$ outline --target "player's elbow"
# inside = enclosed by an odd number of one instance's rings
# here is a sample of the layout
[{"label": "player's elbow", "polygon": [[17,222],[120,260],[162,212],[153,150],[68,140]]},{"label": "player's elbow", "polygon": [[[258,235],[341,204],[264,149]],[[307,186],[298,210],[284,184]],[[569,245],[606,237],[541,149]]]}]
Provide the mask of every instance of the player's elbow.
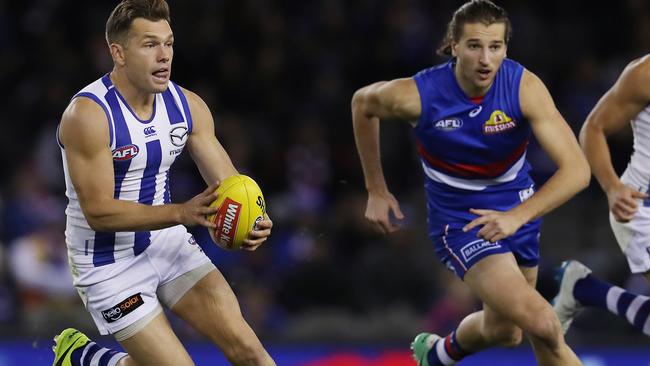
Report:
[{"label": "player's elbow", "polygon": [[81,205],[84,216],[88,224],[92,230],[97,231],[112,231],[110,225],[111,220],[107,218],[110,216],[107,212],[107,206],[101,203],[87,203]]},{"label": "player's elbow", "polygon": [[351,102],[351,109],[354,111],[361,109],[365,106],[367,98],[368,88],[369,87],[363,87],[365,88],[358,89],[353,95]]},{"label": "player's elbow", "polygon": [[589,186],[591,178],[591,172],[590,167],[585,157],[581,155],[574,167],[573,172],[575,176],[574,182],[578,187],[578,191],[581,191]]},{"label": "player's elbow", "polygon": [[590,127],[588,123],[588,121],[586,121],[582,126],[579,132],[578,137],[578,141],[582,149],[584,150],[585,148],[587,138],[588,131],[587,131]]},{"label": "player's elbow", "polygon": [[85,216],[88,223],[88,224],[92,230],[97,231],[110,231],[110,227],[107,224],[105,220],[102,220],[101,216],[86,213]]},{"label": "player's elbow", "polygon": [[599,134],[604,135],[604,130],[591,115],[590,115],[582,126],[578,136],[579,143],[584,152],[587,148],[587,147],[595,136]]}]

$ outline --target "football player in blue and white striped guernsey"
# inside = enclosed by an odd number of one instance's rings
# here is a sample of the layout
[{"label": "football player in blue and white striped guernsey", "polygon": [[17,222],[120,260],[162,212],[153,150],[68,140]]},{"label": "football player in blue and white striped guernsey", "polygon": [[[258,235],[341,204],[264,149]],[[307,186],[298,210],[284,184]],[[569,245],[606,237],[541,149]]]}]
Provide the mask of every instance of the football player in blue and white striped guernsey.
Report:
[{"label": "football player in blue and white striped guernsey", "polygon": [[[220,348],[232,364],[270,366],[275,364],[243,317],[236,299],[228,283],[203,252],[184,226],[201,225],[212,229],[215,225],[205,219],[205,215],[215,212],[209,205],[216,197],[214,192],[219,182],[237,172],[228,155],[215,137],[213,120],[209,109],[200,97],[170,81],[174,41],[167,2],[163,0],[123,0],[114,9],[106,23],[106,37],[114,65],[113,70],[77,93],[64,113],[57,134],[62,151],[68,198],[66,240],[74,284],[101,334],[113,334],[129,354],[100,347],[76,330],[68,329],[55,338],[55,365],[171,365],[193,365],[191,358],[172,330],[162,308],[168,308]],[[186,147],[209,188],[181,205],[170,203],[169,168]],[[271,233],[272,221],[261,220],[245,242],[244,249],[254,250],[266,240]]]},{"label": "football player in blue and white striped guernsey", "polygon": [[[591,166],[594,175],[607,197],[610,211],[609,217],[612,230],[633,274],[642,274],[650,283],[650,200],[648,196],[650,184],[650,81],[650,54],[628,64],[617,81],[592,110],[581,130],[580,139],[583,150]],[[650,297],[635,294],[596,278],[586,266],[575,260],[564,262],[559,275],[560,290],[555,300],[554,307],[566,332],[575,316],[584,306],[595,307],[607,310],[623,318],[646,335],[650,335]],[[614,169],[606,138],[629,125],[632,127],[634,152],[624,173],[619,177]]]}]

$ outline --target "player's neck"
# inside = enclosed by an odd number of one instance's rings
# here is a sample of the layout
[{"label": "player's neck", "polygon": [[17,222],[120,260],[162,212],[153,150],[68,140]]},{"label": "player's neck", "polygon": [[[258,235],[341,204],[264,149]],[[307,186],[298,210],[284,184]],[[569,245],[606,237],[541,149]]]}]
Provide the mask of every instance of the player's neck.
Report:
[{"label": "player's neck", "polygon": [[153,111],[153,103],[155,95],[151,93],[143,91],[131,83],[124,72],[113,70],[109,76],[114,86],[119,92],[134,113],[142,120],[147,120]]},{"label": "player's neck", "polygon": [[485,96],[488,92],[493,83],[486,87],[481,87],[477,86],[470,80],[464,78],[457,65],[454,68],[454,75],[461,89],[469,99],[481,98]]}]

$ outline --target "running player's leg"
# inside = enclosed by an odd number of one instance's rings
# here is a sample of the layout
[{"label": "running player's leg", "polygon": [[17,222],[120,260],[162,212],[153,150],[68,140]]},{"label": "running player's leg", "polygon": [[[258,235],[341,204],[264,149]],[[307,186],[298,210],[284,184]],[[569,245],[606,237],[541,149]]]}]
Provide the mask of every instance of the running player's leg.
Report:
[{"label": "running player's leg", "polygon": [[[577,282],[573,293],[581,305],[586,306],[599,307],[607,310],[614,314],[626,319],[629,323],[645,334],[650,336],[650,297],[629,292],[624,289],[601,280],[590,274]],[[646,279],[650,280],[650,274],[644,273]],[[580,265],[578,262],[574,265]]]},{"label": "running player's leg", "polygon": [[181,343],[172,330],[165,314],[162,312],[156,316],[142,329],[132,336],[119,342],[129,354],[118,366],[193,366],[194,364],[189,355]]},{"label": "running player's leg", "polygon": [[[412,344],[414,357],[420,366],[451,365],[470,354],[492,346],[514,347],[521,342],[522,332],[514,322],[496,310],[489,304],[484,303],[484,309],[466,317],[455,331],[443,338],[425,333],[418,335]],[[515,262],[514,255],[525,267],[516,267],[522,282],[533,285],[536,281],[536,269],[538,254],[538,232],[539,223],[534,222],[521,229],[516,235],[502,241],[492,243],[477,239],[476,232],[463,232],[464,224],[453,223],[444,226],[444,230],[434,233],[433,237],[437,253],[444,264],[463,280],[467,271],[487,257],[505,253]],[[512,247],[516,250],[516,254],[512,253]]]},{"label": "running player's leg", "polygon": [[[469,315],[461,322],[456,331],[459,342],[466,349],[471,352],[476,352],[493,346],[510,347],[517,347],[522,341],[522,330],[511,320],[484,303],[482,310]],[[535,288],[537,277],[538,267],[527,267],[519,266],[520,270],[529,286]]]},{"label": "running player's leg", "polygon": [[160,302],[219,347],[232,364],[238,366],[248,365],[263,366],[276,365],[261,344],[256,335],[244,320],[237,300],[228,283],[199,247],[193,237],[183,229],[172,233],[167,239],[169,243],[181,243],[173,250],[164,248],[159,251],[150,250],[150,258],[159,273],[165,273],[156,294]]},{"label": "running player's leg", "polygon": [[[650,297],[633,293],[599,279],[591,274],[591,270],[578,261],[572,260],[563,263],[558,277],[560,290],[554,301],[554,309],[563,326],[564,332],[568,331],[574,317],[585,307],[594,307],[606,310],[625,319],[632,325],[647,335],[650,335]],[[646,272],[644,275],[650,283],[650,273]]]},{"label": "running player's leg", "polygon": [[61,333],[54,337],[54,344],[52,348],[55,355],[52,366],[78,366],[92,364],[100,366],[107,366],[124,365],[125,359],[127,355],[125,353],[98,346],[95,342],[91,341],[86,335],[75,329],[71,328],[66,328]]},{"label": "running player's leg", "polygon": [[[623,318],[646,335],[650,335],[650,297],[629,292],[624,289],[601,280],[591,274],[591,270],[578,261],[573,260],[563,263],[558,275],[559,291],[554,301],[554,308],[566,333],[574,317],[584,306],[600,308],[611,312]],[[610,213],[610,223],[618,243],[627,260],[632,273],[642,273],[650,283],[650,258],[648,254],[650,250],[650,210],[646,207],[641,207],[631,222],[619,223]]]},{"label": "running player's leg", "polygon": [[171,307],[172,311],[208,338],[221,349],[232,364],[238,366],[275,366],[274,362],[266,351],[253,331],[243,318],[238,302],[228,283],[217,269],[212,269],[208,274],[204,276],[175,303]]},{"label": "running player's leg", "polygon": [[[191,360],[171,329],[163,313],[157,292],[162,279],[160,274],[172,272],[169,266],[173,267],[175,262],[168,260],[184,249],[191,252],[197,252],[196,246],[189,245],[172,245],[177,240],[185,240],[186,230],[168,229],[158,233],[163,239],[155,241],[140,255],[97,267],[91,264],[71,264],[76,287],[86,307],[102,335],[112,334],[126,349],[130,355],[103,348],[73,330],[66,332],[75,336],[71,337],[58,337],[55,349],[55,364],[78,366],[89,365],[114,366],[117,359],[121,358],[121,364],[132,365],[193,365]],[[77,338],[72,350],[66,356],[64,342],[70,342],[73,338]],[[159,263],[164,261],[166,257],[167,267],[160,267]],[[171,239],[167,242],[162,242],[167,238]],[[180,238],[172,241],[173,237]]]},{"label": "running player's leg", "polygon": [[534,349],[538,365],[582,365],[577,357],[565,343],[560,324],[551,306],[528,282],[517,265],[513,255],[509,253],[503,253],[488,256],[482,259],[468,270],[464,279],[470,288],[495,312],[506,318],[523,330],[530,340]]},{"label": "running player's leg", "polygon": [[[537,277],[537,267],[516,267],[515,260],[510,252],[487,257],[478,262],[476,271],[470,269],[465,276],[465,281],[469,281],[476,286],[486,286],[471,278],[485,276],[485,282],[494,282],[499,289],[496,293],[491,283],[485,291],[492,291],[497,300],[504,298],[499,291],[506,291],[510,296],[503,301],[486,300],[482,310],[469,315],[461,323],[455,332],[441,339],[434,335],[429,336],[429,341],[436,343],[428,345],[431,349],[426,358],[427,364],[418,359],[419,365],[451,365],[468,355],[493,346],[514,347],[522,342],[522,323],[535,334],[528,334],[541,365],[553,365],[560,361],[570,365],[580,365],[576,357],[568,348],[553,324],[560,327],[545,301],[534,289]],[[510,268],[508,275],[489,276],[492,265],[487,264],[488,269],[482,269],[486,261],[494,257],[506,257],[496,262],[505,261]],[[513,318],[509,311],[498,311],[510,303],[521,312],[531,311],[529,316]],[[528,305],[536,304],[528,310],[520,302],[531,297],[534,299]],[[510,277],[508,285],[498,285],[502,281]],[[481,271],[481,275],[471,275],[477,271]],[[545,324],[544,319],[552,325]],[[520,298],[516,302],[513,298]]]},{"label": "running player's leg", "polygon": [[69,366],[95,365],[102,366],[177,366],[190,366],[194,365],[186,351],[173,332],[161,308],[158,304],[154,309],[138,319],[130,323],[124,328],[113,332],[115,337],[121,344],[128,354],[100,346],[89,339],[83,334],[73,329],[67,329],[55,338],[56,345],[54,347],[55,356],[54,365]]},{"label": "running player's leg", "polygon": [[[443,365],[451,365],[469,355],[493,346],[510,347],[517,347],[522,342],[522,330],[508,318],[495,311],[488,305],[484,303],[483,310],[472,313],[463,319],[455,331],[443,338],[425,333],[418,336],[414,342],[413,346],[432,349],[426,354],[428,366]],[[534,286],[537,276],[537,268],[521,267],[522,271],[528,283]],[[418,341],[422,342],[429,341],[430,345],[423,344],[417,345]],[[416,355],[416,360],[421,365],[426,364],[420,361]]]}]

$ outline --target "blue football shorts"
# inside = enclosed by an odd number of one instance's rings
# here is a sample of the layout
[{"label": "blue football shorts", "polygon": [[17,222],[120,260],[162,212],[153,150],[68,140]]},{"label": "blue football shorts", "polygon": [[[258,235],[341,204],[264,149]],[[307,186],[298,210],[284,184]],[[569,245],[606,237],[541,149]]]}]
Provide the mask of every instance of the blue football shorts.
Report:
[{"label": "blue football shorts", "polygon": [[463,227],[471,221],[439,222],[430,222],[430,237],[434,244],[437,257],[462,280],[468,270],[482,259],[490,255],[511,252],[520,266],[531,267],[537,266],[539,261],[539,243],[541,219],[537,219],[526,224],[511,236],[493,243],[477,237],[478,232],[483,226],[476,227],[468,232],[463,232]]}]

